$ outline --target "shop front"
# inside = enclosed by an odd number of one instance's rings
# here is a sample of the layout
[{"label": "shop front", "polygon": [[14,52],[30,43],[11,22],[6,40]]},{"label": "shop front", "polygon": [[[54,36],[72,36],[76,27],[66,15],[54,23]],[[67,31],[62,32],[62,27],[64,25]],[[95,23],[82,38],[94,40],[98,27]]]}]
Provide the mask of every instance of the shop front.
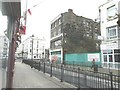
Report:
[{"label": "shop front", "polygon": [[116,69],[120,68],[119,65],[120,67],[120,48],[118,48],[118,44],[116,43],[112,43],[110,44],[102,44],[101,47],[101,52],[102,56],[101,54],[102,58],[102,66],[105,68]]}]

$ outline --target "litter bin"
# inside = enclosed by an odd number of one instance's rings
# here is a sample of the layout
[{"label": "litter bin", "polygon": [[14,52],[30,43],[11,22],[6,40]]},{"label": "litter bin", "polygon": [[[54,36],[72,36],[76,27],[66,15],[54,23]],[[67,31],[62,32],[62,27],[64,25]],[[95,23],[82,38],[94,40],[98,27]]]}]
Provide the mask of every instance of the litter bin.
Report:
[{"label": "litter bin", "polygon": [[98,72],[98,65],[94,65],[94,71],[97,72]]}]

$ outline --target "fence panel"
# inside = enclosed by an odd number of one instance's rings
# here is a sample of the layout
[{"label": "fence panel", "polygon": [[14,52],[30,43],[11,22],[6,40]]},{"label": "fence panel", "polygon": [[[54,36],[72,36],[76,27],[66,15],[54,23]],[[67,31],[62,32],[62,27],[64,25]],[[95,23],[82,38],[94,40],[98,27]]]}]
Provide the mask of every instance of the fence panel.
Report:
[{"label": "fence panel", "polygon": [[52,69],[52,75],[61,80],[61,66],[57,65],[55,66],[53,66]]},{"label": "fence panel", "polygon": [[108,74],[109,73],[103,73],[99,72],[91,71],[90,70],[79,67],[72,67],[69,65],[64,65],[66,66],[59,64],[54,65],[49,63],[41,62],[36,63],[35,61],[27,60],[23,60],[23,63],[27,64],[31,66],[33,62],[35,64],[33,65],[34,67],[35,68],[42,71],[42,72],[50,74],[51,77],[54,76],[62,81],[68,82],[69,83],[78,87],[93,88],[101,88],[107,90],[113,89],[118,90],[118,89],[120,86],[120,76],[116,75],[112,75],[114,74],[112,72]]}]

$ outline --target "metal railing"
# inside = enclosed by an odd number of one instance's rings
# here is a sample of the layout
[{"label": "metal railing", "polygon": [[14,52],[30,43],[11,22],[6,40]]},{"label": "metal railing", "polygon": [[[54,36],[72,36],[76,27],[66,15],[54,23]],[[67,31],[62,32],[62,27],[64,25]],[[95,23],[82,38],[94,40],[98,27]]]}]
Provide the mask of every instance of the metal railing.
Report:
[{"label": "metal railing", "polygon": [[27,60],[23,60],[23,63],[27,64],[38,70],[43,72],[44,73],[48,73],[50,76],[51,77],[53,76],[59,79],[60,79],[61,82],[67,82],[79,88],[101,88],[107,90],[111,90],[109,89],[114,90],[112,89],[116,90],[120,89],[120,75],[114,75],[111,71],[108,75],[108,73],[103,73],[96,71],[92,71],[85,69],[84,69],[80,67],[73,67],[75,68],[66,65],[60,64],[55,64],[55,65],[53,64],[41,61],[35,61]]}]

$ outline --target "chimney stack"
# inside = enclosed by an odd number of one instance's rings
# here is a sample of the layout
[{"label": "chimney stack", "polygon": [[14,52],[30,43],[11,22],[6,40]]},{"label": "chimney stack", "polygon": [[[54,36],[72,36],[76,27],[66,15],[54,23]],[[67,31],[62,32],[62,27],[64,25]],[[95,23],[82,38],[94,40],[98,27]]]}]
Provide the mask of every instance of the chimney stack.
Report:
[{"label": "chimney stack", "polygon": [[72,9],[68,9],[68,12],[73,12],[73,10]]}]

